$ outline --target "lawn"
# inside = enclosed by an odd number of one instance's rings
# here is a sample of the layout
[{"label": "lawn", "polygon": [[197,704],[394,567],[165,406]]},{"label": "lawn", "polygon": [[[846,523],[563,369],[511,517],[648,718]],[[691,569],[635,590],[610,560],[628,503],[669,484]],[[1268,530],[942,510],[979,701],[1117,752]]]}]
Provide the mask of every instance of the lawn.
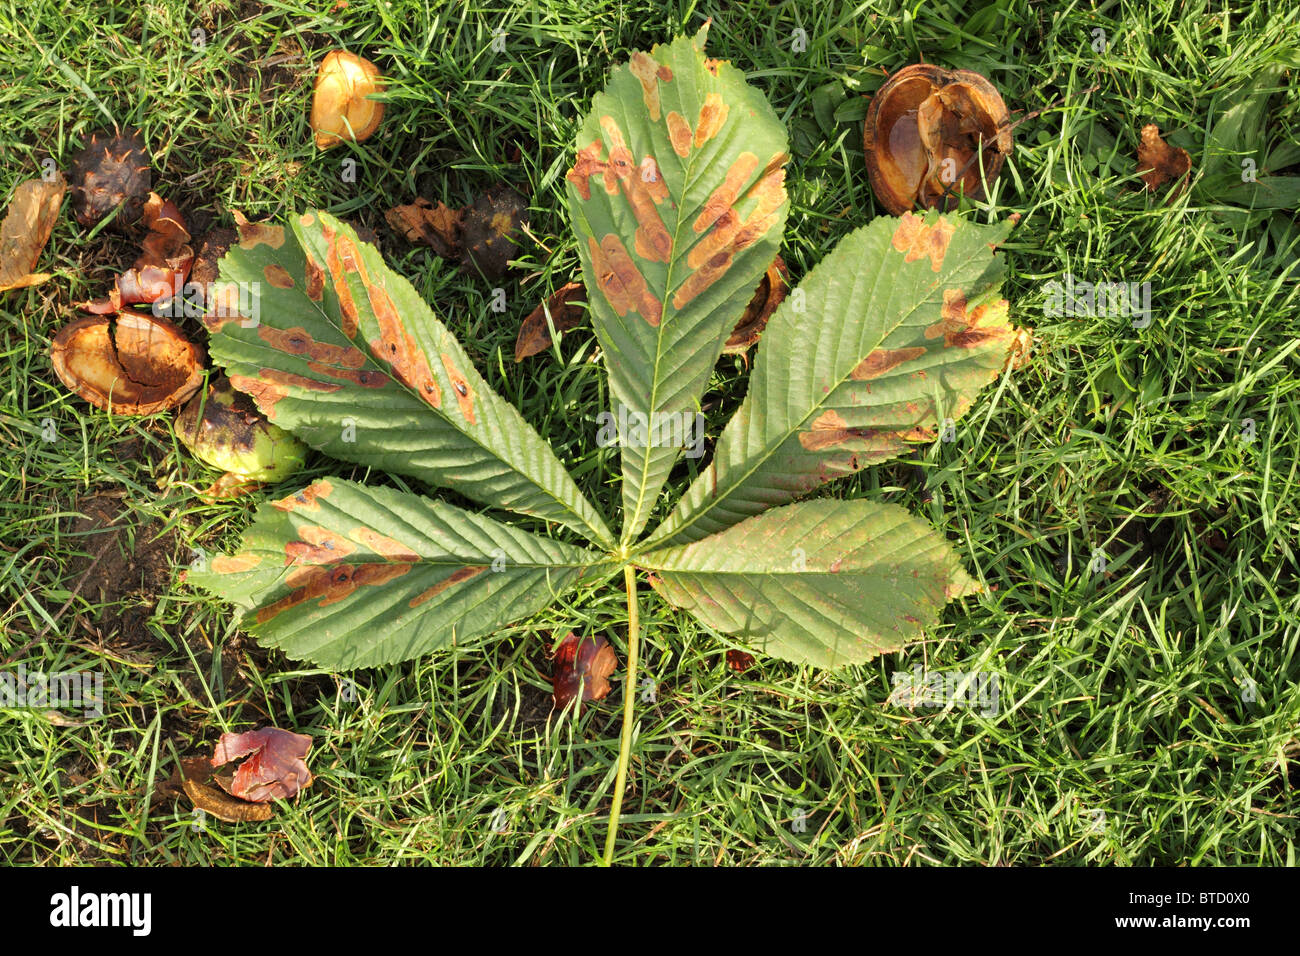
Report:
[{"label": "lawn", "polygon": [[[1033,352],[984,391],[952,435],[817,493],[901,503],[941,530],[985,592],[950,604],[924,641],[866,664],[829,672],[761,657],[745,672],[728,666],[727,649],[742,649],[640,587],[643,662],[632,766],[615,861],[628,864],[1294,864],[1300,780],[1300,341],[1300,9],[1291,3],[1038,5],[1028,3],[677,3],[540,0],[519,4],[178,2],[69,4],[0,2],[0,200],[52,158],[64,170],[97,128],[138,125],[153,155],[154,188],[179,204],[193,232],[320,207],[377,233],[382,251],[465,345],[482,375],[553,445],[597,508],[618,513],[617,453],[594,440],[607,384],[590,328],[567,332],[557,350],[514,363],[520,320],[579,269],[562,203],[579,121],[615,63],[712,19],[707,46],[762,89],[791,133],[790,213],[781,252],[797,281],[847,233],[885,211],[872,195],[861,145],[867,99],[893,71],[918,60],[979,71],[994,82],[1013,113],[1016,147],[985,203],[966,203],[961,214],[985,222],[1020,215],[1003,251],[1013,323],[1034,329]],[[49,340],[137,254],[131,239],[79,227],[66,206],[40,263],[50,282],[0,295],[0,655],[3,671],[102,673],[103,716],[26,707],[0,710],[0,861],[55,864],[588,864],[601,856],[618,752],[621,687],[582,714],[552,710],[550,649],[563,633],[603,634],[622,652],[628,612],[617,580],[504,629],[480,645],[344,675],[326,673],[257,646],[223,602],[179,580],[193,557],[232,549],[257,504],[326,475],[404,486],[393,478],[316,455],[288,484],[210,505],[198,493],[216,477],[173,438],[170,415],[114,418],[69,393],[51,371]],[[270,724],[313,736],[313,785],[263,823],[198,819],[169,782],[178,758],[209,753],[221,733]],[[505,280],[505,312],[492,309],[493,285],[393,233],[382,212],[418,196],[460,207],[496,182],[514,186],[530,203],[530,229]],[[315,63],[338,46],[374,59],[391,82],[384,125],[366,144],[317,151],[307,122]],[[1052,314],[1053,282],[1150,283],[1150,316]],[[1143,191],[1134,151],[1147,122],[1192,156],[1190,187]],[[979,676],[984,706],[909,704],[898,679],[914,673]],[[725,356],[703,403],[711,442],[745,396],[747,364]],[[656,509],[664,516],[700,464],[683,458]]]}]

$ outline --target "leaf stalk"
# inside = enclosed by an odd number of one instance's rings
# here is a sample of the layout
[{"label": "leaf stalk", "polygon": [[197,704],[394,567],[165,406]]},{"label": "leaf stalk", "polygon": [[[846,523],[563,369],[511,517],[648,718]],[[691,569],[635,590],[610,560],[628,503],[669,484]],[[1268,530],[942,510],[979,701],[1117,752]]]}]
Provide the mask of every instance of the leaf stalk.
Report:
[{"label": "leaf stalk", "polygon": [[628,607],[627,674],[624,688],[623,713],[619,753],[613,799],[610,813],[603,860],[603,865],[608,866],[612,864],[618,826],[624,794],[631,747],[639,648],[639,623],[635,571],[631,564],[624,564],[624,576]]}]

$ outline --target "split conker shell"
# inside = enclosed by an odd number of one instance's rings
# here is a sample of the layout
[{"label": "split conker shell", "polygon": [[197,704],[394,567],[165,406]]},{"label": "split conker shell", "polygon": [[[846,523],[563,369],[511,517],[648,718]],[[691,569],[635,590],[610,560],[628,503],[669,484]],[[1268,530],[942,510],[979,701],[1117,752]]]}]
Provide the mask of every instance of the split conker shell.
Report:
[{"label": "split conker shell", "polygon": [[[864,149],[872,189],[878,200],[891,214],[900,215],[917,207],[954,209],[960,196],[983,199],[983,180],[993,182],[1013,148],[1008,109],[995,87],[983,75],[967,70],[948,70],[925,63],[909,65],[892,75],[871,100],[864,126]],[[983,144],[982,170],[978,154]]]},{"label": "split conker shell", "polygon": [[94,406],[122,415],[146,415],[176,407],[196,391],[203,378],[203,350],[189,341],[178,327],[164,319],[129,310],[115,316],[93,315],[72,321],[55,336],[51,348],[51,360],[56,373],[65,386]]},{"label": "split conker shell", "polygon": [[385,88],[378,68],[368,60],[344,51],[332,51],[323,58],[316,78],[310,122],[318,149],[326,149],[346,140],[364,141],[378,128],[386,105],[368,97],[373,93],[381,93]]}]

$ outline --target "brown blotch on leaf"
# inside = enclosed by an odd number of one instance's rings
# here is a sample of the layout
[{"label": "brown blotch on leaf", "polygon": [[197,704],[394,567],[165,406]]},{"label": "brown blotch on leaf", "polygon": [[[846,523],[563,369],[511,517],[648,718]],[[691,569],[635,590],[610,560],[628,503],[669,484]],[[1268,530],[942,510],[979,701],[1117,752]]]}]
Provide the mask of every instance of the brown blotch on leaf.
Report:
[{"label": "brown blotch on leaf", "polygon": [[350,537],[386,559],[408,563],[413,563],[419,560],[419,555],[402,543],[394,539],[379,533],[368,527],[360,526],[349,533]]},{"label": "brown blotch on leaf", "polygon": [[635,167],[632,154],[615,119],[608,115],[600,117],[600,123],[609,142],[609,160],[604,169],[604,187],[607,194],[614,195],[618,190],[618,181],[632,175]]},{"label": "brown blotch on leaf", "polygon": [[298,529],[299,540],[287,542],[285,546],[285,566],[298,565],[320,565],[337,564],[356,551],[356,545],[349,541],[342,535],[320,526],[306,525]]},{"label": "brown blotch on leaf", "polygon": [[229,380],[234,388],[251,396],[261,413],[273,419],[275,407],[278,402],[287,396],[288,391],[286,387],[251,377],[229,374]]},{"label": "brown blotch on leaf", "polygon": [[1176,184],[1170,195],[1171,200],[1181,193],[1190,174],[1191,160],[1186,150],[1168,145],[1161,136],[1157,124],[1147,124],[1142,128],[1137,152],[1138,160],[1137,167],[1147,191],[1154,192],[1167,181],[1173,180]]},{"label": "brown blotch on leaf", "polygon": [[221,555],[214,556],[209,565],[211,571],[218,574],[237,573],[247,571],[261,564],[262,556],[257,554],[249,553],[238,553],[229,556]]},{"label": "brown blotch on leaf", "polygon": [[729,110],[729,106],[717,92],[706,94],[704,103],[701,107],[694,135],[693,145],[697,149],[716,136],[725,123]]},{"label": "brown blotch on leaf", "polygon": [[651,327],[659,327],[662,315],[662,305],[649,289],[647,283],[619,238],[616,234],[610,233],[598,244],[592,236],[588,238],[589,250],[598,285],[618,315],[623,317],[630,310],[638,312]]},{"label": "brown blotch on leaf", "polygon": [[0,292],[37,285],[49,279],[51,274],[33,272],[41,254],[47,243],[57,219],[66,190],[66,182],[61,174],[56,173],[52,180],[34,179],[21,183],[15,192],[0,228]]},{"label": "brown blotch on leaf", "polygon": [[940,321],[927,328],[924,333],[926,338],[933,339],[942,336],[947,347],[970,348],[991,340],[1007,339],[1008,347],[1014,346],[1017,337],[1007,322],[1007,301],[1001,300],[979,306],[968,313],[966,296],[961,290],[945,290]]},{"label": "brown blotch on leaf", "polygon": [[[820,452],[851,444],[861,445],[863,449],[843,462],[836,462],[835,467],[844,471],[855,471],[873,461],[894,456],[905,449],[904,438],[917,437],[916,430],[912,432],[856,427],[850,427],[838,412],[832,409],[824,412],[813,421],[810,429],[799,433],[799,441],[804,449],[811,452]],[[829,472],[825,478],[833,477]]]},{"label": "brown blotch on leaf", "polygon": [[267,726],[250,732],[223,734],[215,748],[211,763],[214,768],[245,758],[236,769],[230,788],[230,796],[256,803],[265,803],[275,799],[288,799],[312,783],[312,776],[305,762],[310,752],[312,741],[310,737]]},{"label": "brown blotch on leaf", "polygon": [[983,75],[965,70],[950,71],[925,63],[910,65],[893,74],[872,98],[864,124],[864,147],[871,186],[877,198],[890,213],[898,215],[916,207],[954,209],[960,194],[976,199],[983,198],[982,172],[989,183],[996,179],[1013,146],[1009,113],[998,91]]},{"label": "brown blotch on leaf", "polygon": [[648,261],[667,262],[672,248],[672,240],[657,207],[668,200],[668,189],[654,157],[646,156],[637,165],[617,123],[610,117],[605,115],[600,121],[610,142],[610,158],[608,163],[599,161],[599,144],[593,144],[594,154],[580,151],[577,163],[569,175],[585,201],[590,198],[589,176],[602,173],[606,192],[611,195],[621,190],[633,212],[638,224],[634,234],[634,247],[637,255]]},{"label": "brown blotch on leaf", "polygon": [[323,382],[279,369],[263,367],[259,371],[259,378],[266,383],[277,386],[287,386],[315,392],[331,393],[339,390],[342,386],[338,384]]},{"label": "brown blotch on leaf", "polygon": [[310,253],[306,253],[305,257],[306,293],[309,299],[318,302],[322,300],[325,277],[325,272],[322,266],[314,259]]},{"label": "brown blotch on leaf", "polygon": [[566,179],[572,184],[582,200],[586,201],[591,198],[590,181],[591,175],[602,175],[606,172],[607,164],[601,157],[604,151],[603,141],[597,140],[587,146],[578,150],[574,165],[566,174]]},{"label": "brown blotch on leaf", "polygon": [[288,354],[307,357],[315,362],[351,369],[358,369],[365,365],[366,359],[364,354],[354,346],[341,346],[318,342],[301,326],[281,330],[261,323],[258,328],[258,336],[272,347]]},{"label": "brown blotch on leaf", "polygon": [[967,313],[967,302],[964,291],[957,289],[946,289],[943,293],[943,301],[940,312],[940,321],[926,328],[923,333],[925,338],[930,339],[944,337],[946,342],[951,335],[967,328],[969,324]]},{"label": "brown blotch on leaf", "polygon": [[435,379],[426,354],[400,320],[395,306],[386,290],[378,284],[367,284],[367,294],[380,331],[381,339],[370,341],[369,346],[373,355],[391,366],[397,379],[415,392],[421,399],[434,408],[441,408],[441,389]]},{"label": "brown blotch on leaf", "polygon": [[878,349],[872,352],[852,370],[849,377],[855,380],[872,380],[901,365],[925,354],[927,350],[923,347],[909,347],[898,349]]},{"label": "brown blotch on leaf", "polygon": [[487,570],[489,566],[465,566],[457,570],[410,600],[409,607],[415,608],[427,602],[455,585],[470,579]]},{"label": "brown blotch on leaf", "polygon": [[455,364],[452,357],[446,353],[441,353],[440,358],[450,382],[461,412],[468,423],[472,425],[476,424],[476,419],[474,407],[474,394],[466,378]]},{"label": "brown blotch on leaf", "polygon": [[273,420],[277,403],[287,397],[291,387],[309,391],[328,393],[337,392],[343,385],[324,382],[274,368],[262,367],[256,377],[229,375],[230,382],[237,389],[250,395],[262,413]]},{"label": "brown blotch on leaf", "polygon": [[713,226],[727,213],[735,214],[733,208],[742,190],[758,166],[758,158],[754,153],[746,151],[740,154],[727,170],[723,181],[709,196],[692,226],[694,232],[701,233]]},{"label": "brown blotch on leaf", "polygon": [[145,415],[179,406],[197,390],[203,378],[203,350],[189,341],[178,327],[163,319],[136,312],[123,312],[113,320],[105,316],[87,316],[69,323],[54,337],[50,355],[55,372],[66,387],[96,407],[118,414]]},{"label": "brown blotch on leaf", "polygon": [[298,492],[283,499],[270,502],[271,506],[284,512],[305,511],[315,512],[320,510],[319,501],[326,499],[334,491],[332,484],[323,478]]},{"label": "brown blotch on leaf", "polygon": [[390,382],[391,378],[381,371],[372,369],[358,369],[313,361],[308,363],[308,369],[318,374],[351,382],[363,388],[376,389],[382,388]]},{"label": "brown blotch on leaf", "polygon": [[955,231],[955,226],[941,215],[933,226],[926,224],[923,218],[906,211],[902,216],[891,240],[892,247],[897,251],[906,253],[904,261],[909,263],[925,257],[929,258],[933,272],[938,272],[941,268],[950,241]]},{"label": "brown blotch on leaf", "polygon": [[258,611],[257,623],[264,623],[285,611],[311,600],[319,599],[317,606],[323,608],[340,602],[351,596],[359,587],[382,585],[408,572],[411,566],[407,564],[384,563],[363,565],[339,564],[297,566],[285,577],[285,582],[292,590],[288,596]]},{"label": "brown blotch on leaf", "polygon": [[[826,410],[812,422],[810,429],[799,433],[799,441],[805,450],[816,452],[845,443],[855,436],[855,431],[848,428],[847,423],[839,413],[833,410]],[[858,433],[857,437],[866,437]]]},{"label": "brown blotch on leaf", "polygon": [[240,248],[246,251],[254,249],[259,245],[265,244],[273,249],[279,249],[285,241],[285,234],[283,226],[258,222],[251,222],[237,209],[233,214],[238,232]]},{"label": "brown blotch on leaf", "polygon": [[272,287],[283,289],[293,289],[295,284],[293,278],[284,267],[278,264],[269,264],[262,269],[266,280]]},{"label": "brown blotch on leaf", "polygon": [[712,226],[708,234],[691,249],[687,256],[687,265],[693,270],[674,293],[673,306],[679,310],[719,280],[731,268],[735,255],[762,239],[778,222],[780,208],[786,199],[783,164],[790,158],[784,153],[778,153],[772,158],[748,193],[756,202],[746,219],[741,222],[733,204],[757,165],[757,159],[750,153],[743,153],[729,170],[725,182],[714,191],[692,227],[698,233]]},{"label": "brown blotch on leaf", "polygon": [[629,60],[628,69],[641,85],[644,103],[650,120],[657,122],[660,116],[660,97],[658,85],[662,68],[654,59],[644,52],[634,52]]},{"label": "brown blotch on leaf", "polygon": [[368,285],[368,278],[363,261],[356,246],[349,237],[327,232],[325,236],[327,243],[326,265],[332,280],[332,284],[339,301],[342,327],[346,336],[351,339],[356,335],[359,322],[359,313],[348,280],[348,275],[357,275],[364,285]]},{"label": "brown blotch on leaf", "polygon": [[693,134],[689,123],[686,118],[676,111],[671,111],[667,114],[666,123],[670,141],[675,152],[680,157],[688,157],[692,144]]},{"label": "brown blotch on leaf", "polygon": [[602,635],[593,635],[582,638],[570,631],[555,651],[555,665],[552,678],[554,707],[562,709],[578,696],[580,689],[582,703],[604,699],[610,689],[609,678],[618,668],[618,658],[613,648]]},{"label": "brown blotch on leaf", "polygon": [[[778,255],[760,281],[753,296],[724,346],[723,353],[744,356],[759,339],[770,317],[788,293],[788,267]],[[547,300],[556,330],[561,332],[570,330],[582,324],[586,310],[575,303],[586,298],[584,283],[574,281],[566,284]],[[523,322],[516,344],[516,362],[550,348],[552,342],[543,307],[539,305]]]}]

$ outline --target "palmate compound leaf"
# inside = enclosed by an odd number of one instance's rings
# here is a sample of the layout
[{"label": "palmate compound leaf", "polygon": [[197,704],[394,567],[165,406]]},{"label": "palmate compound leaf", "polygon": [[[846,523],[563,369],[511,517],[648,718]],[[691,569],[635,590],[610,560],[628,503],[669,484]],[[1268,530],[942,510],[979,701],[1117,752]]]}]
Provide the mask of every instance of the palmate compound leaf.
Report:
[{"label": "palmate compound leaf", "polygon": [[334,457],[454,489],[478,501],[564,525],[607,547],[613,536],[549,447],[514,407],[491,391],[453,335],[436,317],[409,282],[389,269],[374,246],[360,242],[353,230],[325,212],[309,211],[284,226],[240,221],[240,239],[220,262],[221,275],[204,321],[211,333],[210,351],[237,389],[251,394],[265,416],[311,446]]},{"label": "palmate compound leaf", "polygon": [[[730,64],[704,58],[702,34],[631,55],[629,63],[615,68],[605,92],[596,95],[580,132],[575,166],[567,173],[570,220],[576,235],[595,333],[605,354],[612,398],[627,414],[614,413],[618,423],[632,422],[621,442],[624,518],[622,541],[627,545],[640,534],[681,447],[652,437],[672,433],[663,424],[695,414],[712,370],[731,331],[777,251],[788,209],[783,168],[789,158],[785,130],[765,98]],[[644,426],[646,441],[632,437],[638,421]]]},{"label": "palmate compound leaf", "polygon": [[[825,481],[897,455],[967,411],[977,392],[997,375],[1017,337],[995,292],[1002,270],[991,251],[1007,231],[932,213],[924,218],[879,219],[845,239],[784,302],[770,321],[743,406],[719,440],[712,465],[688,490],[663,528],[633,547],[677,449],[624,447],[624,547],[606,556],[564,547],[487,519],[413,497],[386,499],[369,522],[381,545],[312,517],[306,533],[264,507],[240,554],[216,560],[198,581],[244,605],[266,641],[335,668],[400,659],[489,631],[536,609],[584,573],[594,582],[629,562],[650,571],[658,592],[714,629],[751,639],[771,654],[826,667],[861,660],[900,646],[934,620],[945,600],[977,590],[941,536],[899,508],[862,501],[788,503]],[[767,145],[770,108],[725,65],[705,60],[695,44],[682,40],[634,58],[593,106],[568,183],[591,305],[617,400],[639,414],[691,411],[728,334],[772,255],[784,216],[784,141]],[[410,288],[336,220],[310,212],[285,231],[250,226],[222,269],[233,279],[269,283],[261,303],[269,330],[211,316],[215,353],[277,421],[332,455],[455,487],[478,500],[558,521],[613,549],[609,533],[535,434],[478,378],[464,354]],[[434,534],[428,552],[385,529],[384,514],[418,530],[428,521],[457,522],[456,535]],[[523,596],[490,591],[488,547],[504,550]],[[366,561],[325,562],[324,542],[366,545]],[[348,496],[381,494],[335,481],[345,492],[337,510],[353,523],[361,513]],[[429,593],[443,597],[435,615],[413,615],[412,600]],[[346,436],[347,420],[374,430],[365,448]],[[436,577],[411,594],[422,572]]]},{"label": "palmate compound leaf", "polygon": [[405,660],[454,644],[462,645],[545,607],[583,576],[611,572],[602,555],[535,535],[484,516],[413,494],[331,478],[323,479],[288,497],[261,505],[236,554],[212,557],[205,568],[188,571],[188,580],[239,606],[245,624],[265,645],[278,647],[293,659],[307,659],[326,669],[343,670]]},{"label": "palmate compound leaf", "polygon": [[688,610],[710,628],[742,638],[764,652],[783,659],[831,669],[897,650],[934,623],[947,600],[978,591],[943,536],[901,507],[862,500],[844,501],[821,499],[777,507],[696,542],[649,552],[636,561],[650,572],[652,585],[669,603]]},{"label": "palmate compound leaf", "polygon": [[992,248],[1006,236],[1009,224],[985,226],[933,212],[924,216],[882,217],[850,234],[812,270],[776,311],[761,342],[744,402],[718,439],[712,462],[694,481],[662,526],[651,535],[644,547],[694,542],[804,494],[827,481],[903,454],[916,442],[934,441],[947,419],[958,420],[970,407],[976,395],[1004,366],[1018,335],[1007,321],[1007,303],[995,296],[1003,267]]}]

